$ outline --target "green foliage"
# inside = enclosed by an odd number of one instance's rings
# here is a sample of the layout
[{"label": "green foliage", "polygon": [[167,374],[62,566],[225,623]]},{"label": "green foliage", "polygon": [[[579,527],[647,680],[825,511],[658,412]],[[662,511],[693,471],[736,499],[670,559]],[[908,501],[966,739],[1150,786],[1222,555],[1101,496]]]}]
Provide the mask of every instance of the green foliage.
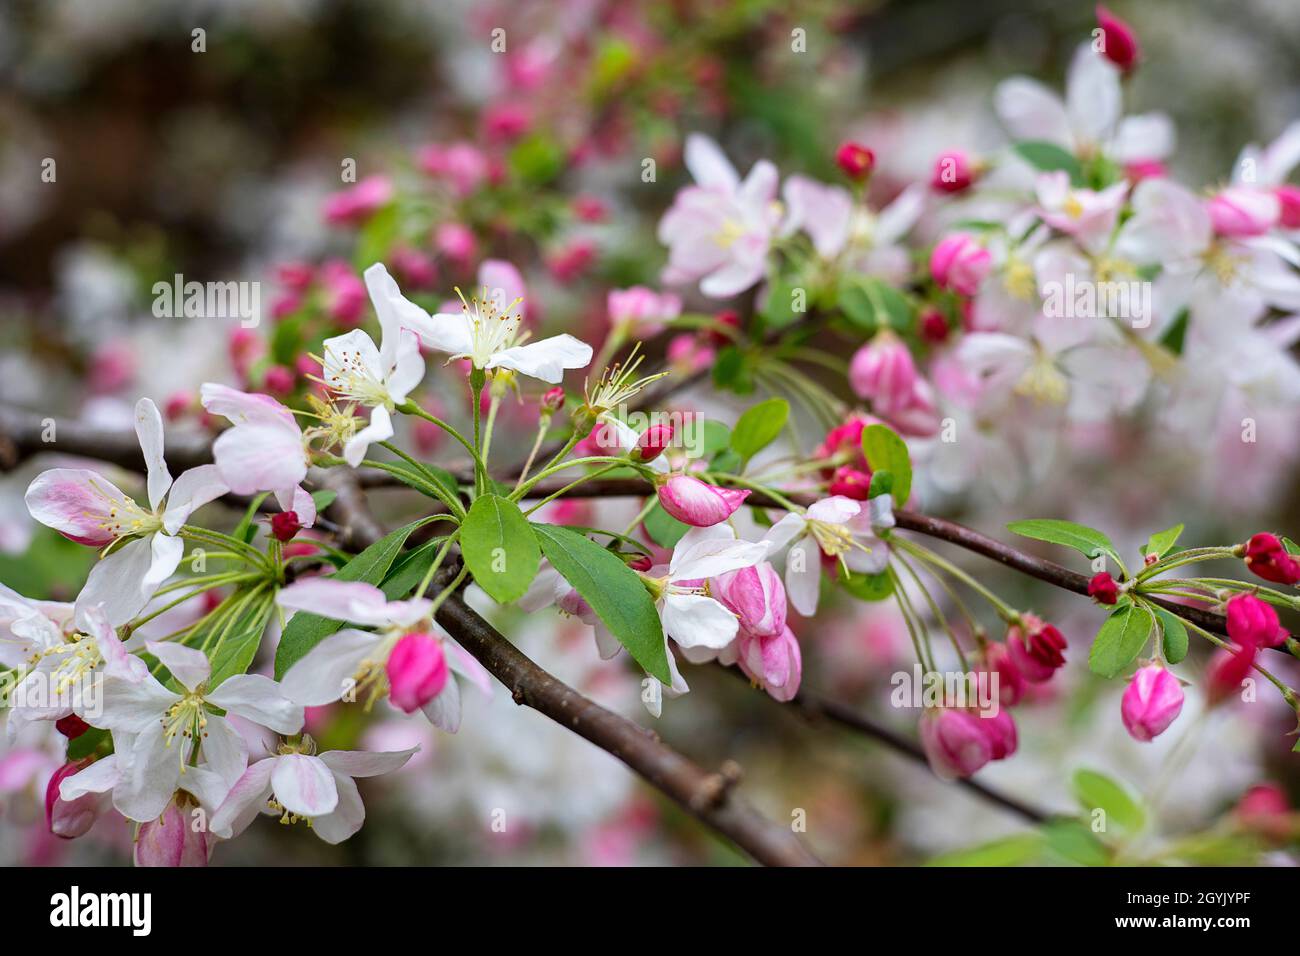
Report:
[{"label": "green foliage", "polygon": [[839,288],[839,306],[846,316],[857,326],[869,332],[887,328],[900,332],[910,331],[915,325],[915,308],[905,295],[892,285],[877,277],[849,273],[842,277]]},{"label": "green foliage", "polygon": [[1153,626],[1154,621],[1149,609],[1124,602],[1110,614],[1095,638],[1089,656],[1089,666],[1093,672],[1107,679],[1112,678],[1124,671],[1143,649]]},{"label": "green foliage", "polygon": [[1054,519],[1028,519],[1007,524],[1008,530],[1021,536],[1069,547],[1082,553],[1090,559],[1104,553],[1110,556],[1123,568],[1123,564],[1115,547],[1105,534],[1095,529],[1069,521]]},{"label": "green foliage", "polygon": [[1184,529],[1184,525],[1180,524],[1152,535],[1147,543],[1143,547],[1141,552],[1145,555],[1154,555],[1158,558],[1162,557],[1173,548]]},{"label": "green foliage", "polygon": [[1072,777],[1072,791],[1087,816],[1097,809],[1104,810],[1108,821],[1113,821],[1132,833],[1140,830],[1145,822],[1145,812],[1142,807],[1121,784],[1109,777],[1096,771],[1080,769]]},{"label": "green foliage", "polygon": [[484,494],[474,501],[461,527],[460,543],[465,562],[480,587],[499,603],[508,604],[523,596],[536,575],[540,560],[539,546],[531,527],[515,502],[494,494]]},{"label": "green foliage", "polygon": [[861,442],[864,455],[872,472],[885,471],[889,473],[892,484],[891,492],[896,507],[905,508],[909,498],[912,481],[912,470],[907,446],[901,437],[886,425],[873,423],[863,430]]},{"label": "green foliage", "polygon": [[1053,143],[1044,141],[1023,141],[1014,145],[1013,149],[1018,155],[1040,171],[1049,172],[1063,170],[1068,172],[1072,186],[1081,187],[1085,184],[1083,169],[1077,158],[1065,149]]},{"label": "green foliage", "polygon": [[1182,621],[1174,614],[1161,608],[1152,608],[1161,629],[1163,651],[1166,660],[1170,665],[1180,663],[1186,656],[1188,649],[1188,634]]},{"label": "green foliage", "polygon": [[731,434],[730,447],[741,457],[742,467],[757,453],[770,444],[778,437],[788,420],[790,409],[789,403],[784,398],[774,397],[753,405],[741,415]]}]

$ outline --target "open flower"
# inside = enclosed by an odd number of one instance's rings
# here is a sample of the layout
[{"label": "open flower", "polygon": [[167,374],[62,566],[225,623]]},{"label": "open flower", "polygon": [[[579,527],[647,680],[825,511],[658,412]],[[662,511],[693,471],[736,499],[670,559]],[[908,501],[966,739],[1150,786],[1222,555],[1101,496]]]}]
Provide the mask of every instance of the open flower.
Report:
[{"label": "open flower", "polygon": [[768,693],[773,699],[784,702],[793,699],[797,693],[801,682],[802,668],[801,653],[797,638],[787,625],[779,635],[761,635],[742,630],[737,640],[737,662],[745,674]]},{"label": "open flower", "polygon": [[214,459],[222,477],[236,494],[252,494],[262,491],[273,491],[283,509],[294,510],[295,491],[306,475],[309,462],[306,440],[292,412],[270,396],[245,392],[215,383],[203,383],[200,392],[202,405],[209,413],[227,418],[234,426],[222,432],[213,444]]},{"label": "open flower", "polygon": [[52,469],[39,474],[26,491],[26,505],[34,518],[74,541],[99,548],[124,542],[92,569],[79,600],[88,606],[101,604],[111,625],[123,624],[137,614],[180,563],[185,547],[178,533],[193,511],[231,490],[216,465],[203,465],[186,471],[174,482],[165,462],[162,418],[154,402],[144,397],[135,406],[136,428],[147,470],[148,510],[97,473],[83,469]]},{"label": "open flower", "polygon": [[319,706],[348,697],[365,695],[367,707],[386,694],[395,707],[410,712],[418,707],[433,724],[452,734],[460,728],[461,696],[458,681],[445,674],[440,682],[433,676],[440,668],[426,647],[403,647],[403,642],[414,635],[437,643],[446,667],[490,694],[489,675],[473,657],[428,620],[432,602],[424,598],[390,603],[379,588],[364,583],[315,578],[297,582],[279,592],[276,600],[283,607],[377,628],[371,632],[348,627],[325,638],[285,672],[282,688],[289,698],[305,706]]},{"label": "open flower", "polygon": [[[507,300],[502,287],[484,289],[482,297],[462,298],[462,313],[439,313],[431,316],[402,296],[395,282],[390,280],[370,286],[379,314],[390,312],[399,326],[414,331],[427,348],[450,354],[448,360],[469,359],[478,370],[507,369],[553,384],[561,382],[565,370],[586,367],[592,360],[593,348],[569,334],[561,334],[527,344],[528,332],[522,328],[521,299]],[[371,266],[370,271],[384,267]]]},{"label": "open flower", "polygon": [[[873,535],[870,527],[855,519],[862,515],[869,521],[875,520],[870,509],[876,508],[880,519],[884,521],[889,496],[882,494],[868,504],[868,511],[864,513],[860,502],[841,496],[833,496],[813,503],[803,513],[789,512],[769,529],[763,540],[770,556],[790,544],[786,560],[785,583],[789,601],[801,615],[811,616],[817,612],[823,554],[832,559],[843,560],[849,571],[872,574],[882,572],[887,561],[887,551]],[[890,510],[887,522],[893,520]]]},{"label": "open flower", "polygon": [[780,206],[774,201],[778,183],[777,169],[765,159],[756,163],[743,182],[730,162],[711,139],[695,133],[686,138],[684,160],[697,185],[682,189],[658,226],[658,239],[669,247],[669,261],[662,276],[664,283],[675,284],[699,281],[701,293],[714,298],[727,298],[751,287],[761,280],[767,267],[768,249],[781,217]]},{"label": "open flower", "polygon": [[307,820],[315,834],[327,843],[336,844],[346,840],[360,829],[365,819],[365,809],[353,778],[377,776],[399,770],[419,748],[395,752],[328,751],[316,756],[310,737],[304,737],[301,744],[283,744],[278,754],[250,764],[211,819],[211,829],[218,836],[229,839],[242,833],[260,813],[278,814],[285,823]]},{"label": "open flower", "polygon": [[147,649],[165,665],[185,693],[172,692],[151,675],[136,683],[106,677],[100,715],[86,719],[94,726],[112,731],[120,776],[114,787],[114,804],[126,817],[143,822],[158,818],[192,768],[188,766],[196,747],[209,768],[224,780],[233,780],[243,771],[247,756],[241,736],[225,717],[213,712],[216,707],[282,734],[297,734],[304,721],[303,708],[289,700],[275,682],[258,674],[235,674],[210,691],[211,663],[200,650],[172,643],[146,642]]}]

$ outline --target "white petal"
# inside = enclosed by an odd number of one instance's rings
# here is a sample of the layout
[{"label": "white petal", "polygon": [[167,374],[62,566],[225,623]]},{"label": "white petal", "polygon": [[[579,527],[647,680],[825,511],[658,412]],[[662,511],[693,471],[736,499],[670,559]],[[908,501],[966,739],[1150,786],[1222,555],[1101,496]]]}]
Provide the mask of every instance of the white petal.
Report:
[{"label": "white petal", "polygon": [[143,583],[154,562],[152,538],[161,536],[154,535],[129,542],[93,566],[77,601],[79,607],[101,606],[110,624],[116,627],[128,622],[144,608],[156,587],[146,590]]},{"label": "white petal", "polygon": [[228,839],[243,832],[261,811],[272,791],[271,777],[275,767],[282,758],[276,757],[262,760],[251,764],[231,789],[209,823],[212,832],[220,837]]},{"label": "white petal", "polygon": [[276,602],[288,610],[299,610],[338,620],[348,620],[364,624],[382,624],[388,621],[386,596],[378,587],[362,582],[341,581],[326,577],[315,577],[301,580],[279,591]]},{"label": "white petal", "polygon": [[70,802],[90,793],[105,793],[113,789],[120,779],[120,771],[118,767],[118,756],[113,754],[93,762],[79,772],[63,779],[60,784],[59,795],[62,800]]},{"label": "white petal", "polygon": [[843,496],[837,495],[813,503],[807,510],[806,518],[832,524],[845,524],[861,512],[861,502]]},{"label": "white petal", "polygon": [[734,639],[739,627],[737,617],[718,602],[702,595],[669,593],[664,599],[663,624],[665,633],[683,647],[695,647],[700,646],[718,649],[724,647]]},{"label": "white petal", "polygon": [[788,512],[764,534],[762,542],[767,548],[767,552],[770,557],[797,537],[804,533],[807,525],[804,516],[793,512]]},{"label": "white petal", "polygon": [[227,789],[234,784],[247,768],[248,760],[247,748],[243,736],[224,718],[210,713],[207,718],[207,724],[202,742],[202,755],[207,764],[223,783]]},{"label": "white petal", "polygon": [[236,494],[251,494],[294,487],[302,482],[306,475],[307,465],[301,434],[297,429],[275,423],[238,425],[221,433],[213,444],[213,455],[222,477]]},{"label": "white petal", "polygon": [[208,680],[211,674],[211,665],[206,655],[201,650],[170,642],[162,642],[146,641],[146,649],[160,660],[177,680],[188,690],[192,691]]},{"label": "white petal", "polygon": [[305,706],[319,706],[339,700],[353,685],[352,679],[367,656],[373,652],[379,639],[375,634],[354,629],[345,629],[328,636],[288,669],[281,683],[282,692],[292,700]]},{"label": "white petal", "polygon": [[583,368],[590,364],[593,354],[591,346],[566,333],[528,344],[513,347],[497,353],[487,363],[487,368],[504,367],[556,385],[562,380],[564,370]]},{"label": "white petal", "polygon": [[415,331],[424,345],[430,349],[447,353],[453,356],[469,355],[473,350],[473,342],[470,319],[464,313],[441,313],[428,317],[405,317],[402,325]]},{"label": "white petal", "polygon": [[405,401],[410,392],[418,386],[425,374],[425,363],[420,350],[419,338],[412,330],[402,329],[398,333],[394,354],[385,366],[387,391],[391,400],[397,405]]},{"label": "white petal", "polygon": [[452,639],[446,638],[443,643],[449,665],[452,671],[459,674],[467,679],[486,695],[490,696],[492,687],[490,674],[477,659]]},{"label": "white petal", "polygon": [[182,698],[166,688],[154,677],[149,676],[138,683],[107,677],[103,680],[100,705],[96,714],[87,713],[82,717],[94,726],[118,732],[139,733],[151,725],[158,724],[167,709]]},{"label": "white petal", "polygon": [[1041,140],[1068,147],[1072,147],[1072,135],[1065,107],[1059,97],[1041,83],[1016,75],[1002,82],[996,88],[994,101],[996,113],[1013,140]]},{"label": "white petal", "polygon": [[359,375],[379,383],[383,382],[385,369],[377,346],[367,333],[359,329],[354,329],[340,336],[331,337],[323,342],[323,378],[327,386],[347,394],[347,382],[354,376]]},{"label": "white petal", "polygon": [[621,643],[613,633],[602,623],[597,623],[594,628],[594,636],[599,656],[603,659],[608,660],[616,657],[623,648]]},{"label": "white petal", "polygon": [[167,497],[167,502],[163,517],[164,529],[173,536],[198,508],[229,492],[229,487],[215,464],[196,466],[182,473],[172,485]]},{"label": "white petal", "polygon": [[384,441],[393,436],[394,432],[390,415],[385,406],[377,405],[372,408],[369,424],[357,431],[344,445],[343,457],[352,468],[359,467],[367,452],[370,444]]},{"label": "white petal", "polygon": [[449,733],[457,733],[461,720],[461,697],[457,678],[451,676],[441,692],[424,705],[423,712],[434,725]]},{"label": "white petal", "polygon": [[388,272],[383,263],[375,263],[365,270],[364,278],[371,301],[375,309],[382,331],[382,338],[385,349],[390,347],[389,342],[397,344],[398,334],[401,328],[415,328],[411,323],[427,323],[430,317],[426,311],[403,296],[397,283]]},{"label": "white petal", "polygon": [[1121,113],[1120,73],[1117,67],[1092,49],[1091,44],[1085,43],[1077,48],[1067,76],[1067,109],[1072,129],[1081,140],[1088,143],[1099,143],[1106,139]]},{"label": "white petal", "polygon": [[332,772],[350,777],[372,777],[393,772],[401,768],[421,748],[415,747],[403,751],[389,752],[329,751],[320,754],[320,758]]},{"label": "white petal", "polygon": [[172,740],[170,747],[164,743],[162,723],[155,721],[140,732],[125,752],[118,750],[121,778],[113,793],[114,806],[125,816],[138,822],[148,822],[159,817],[172,798],[179,781],[182,765],[188,752],[188,745],[180,736]]},{"label": "white petal", "polygon": [[806,536],[792,546],[787,556],[785,578],[787,596],[791,605],[803,616],[810,617],[816,613],[818,602],[821,576],[820,549]]},{"label": "white petal", "polygon": [[244,770],[243,765],[235,776],[228,780],[207,766],[188,766],[179,779],[178,787],[198,799],[200,805],[209,816],[215,812],[225,799],[234,783]]},{"label": "white petal", "polygon": [[272,773],[271,782],[277,800],[290,812],[310,818],[329,813],[334,810],[338,802],[338,793],[333,774],[319,758],[302,754],[289,754],[280,757]]},{"label": "white petal", "polygon": [[684,163],[698,185],[708,188],[717,188],[731,193],[739,187],[739,177],[734,167],[716,143],[710,138],[702,134],[692,133],[687,136],[684,151]]},{"label": "white petal", "polygon": [[314,818],[312,822],[313,832],[323,841],[332,845],[342,842],[357,832],[364,823],[365,815],[364,806],[355,783],[349,777],[339,774],[334,774],[337,797],[336,808],[330,813]]},{"label": "white petal", "polygon": [[768,545],[758,542],[715,540],[701,542],[679,557],[674,555],[674,567],[671,573],[673,580],[690,580],[713,577],[738,569],[752,566],[764,560],[768,554]]},{"label": "white petal", "polygon": [[304,720],[303,707],[291,701],[283,692],[281,686],[269,678],[259,674],[237,674],[227,679],[215,690],[207,694],[206,699],[213,704],[281,734],[295,734],[301,730]]},{"label": "white petal", "polygon": [[162,419],[156,406],[149,398],[140,398],[135,407],[135,427],[146,465],[148,495],[151,509],[156,513],[172,482],[164,457],[164,445]]},{"label": "white petal", "polygon": [[179,565],[184,553],[184,543],[181,538],[159,532],[152,535],[151,546],[151,561],[149,569],[140,584],[147,597],[151,597],[158,587],[168,579]]}]

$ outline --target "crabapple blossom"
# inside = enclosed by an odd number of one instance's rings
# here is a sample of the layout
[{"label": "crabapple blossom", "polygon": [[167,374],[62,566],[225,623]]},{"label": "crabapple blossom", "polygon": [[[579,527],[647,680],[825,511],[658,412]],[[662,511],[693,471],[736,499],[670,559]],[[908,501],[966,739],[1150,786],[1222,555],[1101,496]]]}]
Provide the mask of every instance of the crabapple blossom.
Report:
[{"label": "crabapple blossom", "polygon": [[[874,534],[874,526],[882,527],[893,521],[887,494],[870,501],[865,511],[859,502],[843,496],[833,496],[814,503],[802,513],[788,512],[765,535],[763,540],[770,556],[790,545],[786,558],[785,584],[789,601],[801,615],[812,616],[817,610],[821,573],[821,555],[844,562],[852,573],[876,574],[884,570],[887,560],[885,548]],[[867,524],[857,520],[861,516]]]},{"label": "crabapple blossom", "polygon": [[935,246],[930,259],[930,275],[940,287],[965,295],[975,295],[991,268],[993,259],[990,254],[970,233],[957,232],[949,234]]},{"label": "crabapple blossom", "polygon": [[1184,696],[1179,680],[1169,671],[1158,665],[1149,665],[1139,669],[1124,693],[1121,704],[1121,713],[1124,724],[1129,733],[1137,741],[1148,742],[1165,731],[1182,711]]},{"label": "crabapple blossom", "polygon": [[1088,594],[1100,603],[1106,605],[1113,605],[1117,603],[1119,595],[1118,585],[1108,572],[1100,571],[1089,580],[1087,590]]},{"label": "crabapple blossom", "polygon": [[670,293],[661,294],[643,286],[635,286],[630,288],[611,290],[607,297],[607,311],[611,327],[635,338],[649,338],[662,332],[667,323],[678,316],[681,311],[681,298]]},{"label": "crabapple blossom", "polygon": [[1225,613],[1228,634],[1239,646],[1251,645],[1259,647],[1276,647],[1281,645],[1289,635],[1281,626],[1277,613],[1271,605],[1251,593],[1238,593],[1225,603]]},{"label": "crabapple blossom", "polygon": [[1277,536],[1262,531],[1251,537],[1244,548],[1245,563],[1248,569],[1262,579],[1276,583],[1289,585],[1300,582],[1300,559],[1290,554]]},{"label": "crabapple blossom", "polygon": [[1022,614],[1018,622],[1009,627],[1006,637],[1006,644],[1011,660],[1030,683],[1042,683],[1048,681],[1065,662],[1063,652],[1068,644],[1057,628],[1033,614]]},{"label": "crabapple blossom", "polygon": [[701,528],[713,526],[729,518],[752,492],[748,490],[733,489],[711,485],[695,477],[682,473],[656,479],[656,491],[661,505],[668,514],[686,524]]}]

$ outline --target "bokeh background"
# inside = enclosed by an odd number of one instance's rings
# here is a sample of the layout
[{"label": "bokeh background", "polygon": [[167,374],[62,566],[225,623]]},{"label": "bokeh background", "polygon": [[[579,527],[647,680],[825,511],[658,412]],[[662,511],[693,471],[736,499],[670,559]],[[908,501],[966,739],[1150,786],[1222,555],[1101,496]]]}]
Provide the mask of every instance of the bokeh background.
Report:
[{"label": "bokeh background", "polygon": [[[507,166],[509,184],[468,212],[478,248],[463,264],[437,244],[445,204],[414,202],[397,228],[439,265],[431,288],[444,295],[487,253],[517,262],[529,282],[529,304],[544,324],[599,338],[606,289],[655,280],[665,258],[653,228],[681,182],[680,142],[693,129],[714,134],[741,168],[764,156],[784,170],[831,178],[834,146],[849,135],[873,145],[881,164],[875,188],[885,193],[925,174],[942,148],[989,149],[999,135],[989,104],[998,79],[1025,72],[1059,88],[1071,52],[1095,24],[1090,3],[1019,0],[882,2],[718,0],[469,3],[447,0],[9,0],[0,5],[0,396],[4,405],[123,428],[140,394],[162,402],[206,380],[235,381],[231,322],[154,318],[151,285],[171,278],[260,280],[266,306],[285,262],[356,259],[357,234],[324,225],[321,211],[347,157],[366,175],[418,180],[420,150],[432,143],[476,142]],[[323,743],[424,747],[406,770],[367,789],[368,825],[348,843],[330,848],[298,828],[262,821],[243,839],[219,848],[213,863],[733,863],[739,859],[601,752],[498,693],[491,701],[472,700],[456,738],[379,714],[321,713],[314,729]],[[1270,697],[1207,712],[1195,682],[1205,656],[1188,660],[1189,704],[1176,730],[1147,746],[1131,741],[1118,721],[1119,688],[1088,676],[1084,649],[1103,614],[1084,600],[963,560],[1010,599],[1056,620],[1074,649],[1064,680],[1022,713],[1020,755],[982,771],[980,779],[1055,812],[1077,813],[1068,778],[1080,766],[1106,771],[1149,800],[1151,850],[1201,839],[1207,862],[1288,862],[1285,845],[1230,835],[1233,807],[1248,787],[1272,780],[1300,797],[1286,708]],[[657,730],[706,766],[732,757],[744,767],[746,792],[775,819],[806,811],[809,843],[828,860],[844,863],[918,863],[1024,829],[1025,822],[858,736],[806,722],[723,673],[698,672],[691,695],[669,706]],[[1243,143],[1268,141],[1300,113],[1300,6],[1290,0],[1147,0],[1114,5],[1143,39],[1144,64],[1126,88],[1129,111],[1166,110],[1179,128],[1174,174],[1200,186],[1224,182]],[[996,535],[1010,519],[1048,513],[1096,524],[1131,552],[1153,531],[1182,520],[1197,543],[1237,541],[1256,530],[1296,528],[1295,417],[1266,473],[1243,475],[1172,446],[1072,437],[1054,445],[1046,475],[1021,487],[932,495],[925,504]],[[806,684],[912,734],[915,715],[888,708],[889,676],[910,661],[906,631],[892,606],[842,601],[801,628]],[[41,460],[0,476],[0,581],[29,596],[72,598],[91,556],[28,520],[21,499]],[[501,628],[562,679],[641,720],[635,674],[596,658],[586,628],[575,620],[504,613]],[[11,792],[0,806],[0,863],[124,862],[130,834],[123,823],[69,845],[39,834],[40,796]],[[616,503],[576,523],[622,526],[630,512]],[[532,433],[523,410],[502,424],[518,448]],[[511,56],[491,52],[491,30],[506,28]],[[603,216],[573,214],[575,196],[596,200]],[[640,181],[642,157],[660,162],[658,182]],[[807,54],[791,54],[790,30],[807,30]],[[380,513],[400,514],[403,501],[378,494]],[[56,158],[56,182],[41,181],[43,158]],[[194,29],[205,30],[206,51],[192,51]],[[204,427],[181,414],[177,429]]]}]

